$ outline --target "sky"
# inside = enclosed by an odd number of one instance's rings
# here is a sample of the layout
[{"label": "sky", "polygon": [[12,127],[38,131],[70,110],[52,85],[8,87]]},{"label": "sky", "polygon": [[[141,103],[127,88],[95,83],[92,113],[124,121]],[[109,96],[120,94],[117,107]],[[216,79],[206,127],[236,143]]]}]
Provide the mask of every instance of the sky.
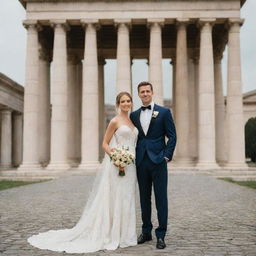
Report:
[{"label": "sky", "polygon": [[[6,75],[15,81],[24,86],[25,66],[26,40],[26,30],[23,26],[21,21],[25,19],[25,10],[19,2],[18,0],[1,0],[0,17],[0,72]],[[247,92],[256,89],[256,6],[256,0],[247,0],[241,11],[241,17],[245,18],[245,22],[241,29],[241,52],[242,70],[243,92]],[[105,66],[105,86],[109,89],[105,91],[105,103],[114,104],[115,100],[116,66],[116,62],[113,60],[107,60],[107,64]],[[141,81],[148,80],[148,70],[146,60],[134,60],[132,67],[132,76],[133,92],[135,107],[140,104],[136,91],[136,85]],[[171,99],[171,90],[172,72],[170,63],[170,59],[163,59],[164,98]],[[226,94],[227,60],[227,51],[225,51],[222,64],[223,68],[223,80],[224,94]]]}]

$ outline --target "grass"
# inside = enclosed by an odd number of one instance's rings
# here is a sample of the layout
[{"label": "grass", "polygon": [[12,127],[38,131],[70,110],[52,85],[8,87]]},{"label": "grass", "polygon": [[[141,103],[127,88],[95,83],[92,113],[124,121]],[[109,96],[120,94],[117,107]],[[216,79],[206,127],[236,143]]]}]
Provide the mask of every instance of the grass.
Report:
[{"label": "grass", "polygon": [[30,184],[45,182],[45,181],[49,181],[49,178],[48,180],[44,180],[30,181],[21,181],[5,180],[0,180],[0,190],[3,190],[15,187],[22,186]]},{"label": "grass", "polygon": [[219,178],[222,180],[233,183],[243,186],[249,187],[255,189],[256,189],[256,181],[236,181],[231,178]]}]

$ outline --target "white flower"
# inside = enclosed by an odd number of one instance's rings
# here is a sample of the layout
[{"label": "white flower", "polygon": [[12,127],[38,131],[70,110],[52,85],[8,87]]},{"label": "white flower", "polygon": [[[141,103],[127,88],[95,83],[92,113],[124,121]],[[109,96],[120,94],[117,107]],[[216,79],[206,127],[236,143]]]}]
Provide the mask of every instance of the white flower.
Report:
[{"label": "white flower", "polygon": [[129,149],[124,149],[124,147],[120,148],[116,148],[112,149],[112,151],[110,155],[110,158],[114,165],[124,168],[126,166],[132,163],[134,163],[135,157],[136,156],[132,153],[127,150]]},{"label": "white flower", "polygon": [[160,111],[153,111],[152,116],[152,118],[156,118],[158,116],[159,112]]}]

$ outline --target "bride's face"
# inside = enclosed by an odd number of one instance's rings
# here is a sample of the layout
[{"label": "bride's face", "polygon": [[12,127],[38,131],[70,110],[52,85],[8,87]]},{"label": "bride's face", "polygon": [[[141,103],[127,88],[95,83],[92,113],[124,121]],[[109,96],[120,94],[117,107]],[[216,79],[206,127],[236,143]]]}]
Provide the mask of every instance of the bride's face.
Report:
[{"label": "bride's face", "polygon": [[119,107],[121,111],[127,112],[131,110],[132,106],[132,102],[130,98],[126,95],[123,95],[120,99]]}]

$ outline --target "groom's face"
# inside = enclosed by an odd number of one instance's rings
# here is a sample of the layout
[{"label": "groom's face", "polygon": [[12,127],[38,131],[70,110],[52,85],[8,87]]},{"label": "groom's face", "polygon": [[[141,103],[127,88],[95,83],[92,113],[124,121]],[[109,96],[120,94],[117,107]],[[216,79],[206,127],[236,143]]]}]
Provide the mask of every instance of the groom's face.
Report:
[{"label": "groom's face", "polygon": [[139,88],[138,95],[140,98],[143,104],[143,105],[147,106],[148,105],[152,102],[153,92],[150,85],[144,85],[146,86],[142,86]]}]

